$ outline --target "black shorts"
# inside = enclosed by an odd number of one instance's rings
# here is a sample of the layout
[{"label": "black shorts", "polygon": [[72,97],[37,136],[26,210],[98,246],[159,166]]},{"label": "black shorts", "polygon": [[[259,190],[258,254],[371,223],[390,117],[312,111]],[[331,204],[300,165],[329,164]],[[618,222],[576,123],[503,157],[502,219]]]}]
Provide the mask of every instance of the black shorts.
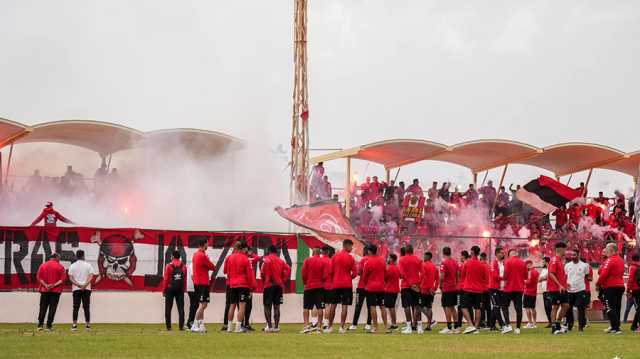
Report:
[{"label": "black shorts", "polygon": [[433,304],[434,299],[434,295],[430,294],[421,294],[421,306],[427,308],[431,309]]},{"label": "black shorts", "polygon": [[384,306],[384,301],[385,293],[383,292],[366,292],[366,302],[368,307]]},{"label": "black shorts", "polygon": [[313,308],[320,309],[325,309],[324,295],[326,291],[322,288],[315,289],[305,290],[303,294],[303,309],[310,310],[315,309]]},{"label": "black shorts", "polygon": [[536,307],[536,302],[537,296],[533,296],[525,295],[523,297],[523,307],[527,309],[535,309]]},{"label": "black shorts", "polygon": [[567,304],[568,302],[568,296],[566,292],[563,293],[559,292],[549,292],[551,303],[553,305]]},{"label": "black shorts", "polygon": [[353,293],[352,288],[336,288],[338,289],[333,289],[333,294],[334,296],[332,304],[352,305],[353,301]]},{"label": "black shorts", "polygon": [[233,304],[245,303],[251,300],[251,292],[249,288],[246,288],[241,287],[237,288],[231,288],[230,297],[230,303]]},{"label": "black shorts", "polygon": [[210,293],[209,286],[207,285],[195,285],[194,288],[194,292],[196,296],[198,303],[209,303],[210,301]]},{"label": "black shorts", "polygon": [[581,308],[587,308],[590,303],[590,299],[587,295],[585,291],[581,291],[579,292],[573,293],[569,293],[567,294],[568,298],[568,302],[572,307]]},{"label": "black shorts", "polygon": [[334,303],[335,294],[332,289],[324,289],[323,292],[323,301],[325,304],[330,304]]},{"label": "black shorts", "polygon": [[283,287],[276,285],[264,289],[263,294],[263,305],[267,306],[278,305],[283,305]]},{"label": "black shorts", "polygon": [[506,307],[510,306],[510,305],[513,301],[514,305],[518,306],[522,305],[523,301],[523,293],[521,292],[503,292],[503,301],[502,305]]},{"label": "black shorts", "polygon": [[384,302],[384,306],[387,308],[395,308],[397,300],[398,294],[399,293],[385,293]]},{"label": "black shorts", "polygon": [[482,293],[467,292],[463,292],[462,297],[462,306],[463,308],[472,309],[477,309],[477,310],[481,309],[482,305]]},{"label": "black shorts", "polygon": [[454,307],[459,304],[458,303],[458,293],[457,291],[454,291],[450,292],[443,292],[441,298],[441,303],[442,307],[446,308],[447,307]]},{"label": "black shorts", "polygon": [[413,289],[409,288],[405,288],[401,290],[401,303],[403,308],[407,308],[420,305],[420,293],[413,290]]}]

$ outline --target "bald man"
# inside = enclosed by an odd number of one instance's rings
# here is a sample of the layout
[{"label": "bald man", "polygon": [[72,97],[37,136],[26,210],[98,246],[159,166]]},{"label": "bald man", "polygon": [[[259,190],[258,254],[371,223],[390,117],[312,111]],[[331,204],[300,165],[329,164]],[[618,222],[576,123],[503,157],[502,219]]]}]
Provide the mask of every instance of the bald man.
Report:
[{"label": "bald man", "polygon": [[624,278],[623,280],[625,265],[624,261],[618,254],[618,246],[614,243],[608,243],[605,249],[605,254],[607,258],[603,263],[598,280],[596,284],[603,291],[605,308],[610,322],[610,328],[606,333],[613,334],[618,334],[622,333],[620,327],[620,316],[622,300],[625,289]]}]

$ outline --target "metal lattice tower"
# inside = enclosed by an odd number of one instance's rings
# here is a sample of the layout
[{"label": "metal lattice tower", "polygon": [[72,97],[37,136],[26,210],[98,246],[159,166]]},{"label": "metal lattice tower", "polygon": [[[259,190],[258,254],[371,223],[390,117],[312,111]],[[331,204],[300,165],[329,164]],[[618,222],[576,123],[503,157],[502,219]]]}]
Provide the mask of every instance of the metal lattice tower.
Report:
[{"label": "metal lattice tower", "polygon": [[306,203],[308,199],[309,153],[309,147],[308,120],[309,116],[308,105],[307,66],[307,0],[294,0],[295,4],[294,27],[294,79],[292,125],[291,148],[291,187],[290,198],[291,204],[297,204]]}]

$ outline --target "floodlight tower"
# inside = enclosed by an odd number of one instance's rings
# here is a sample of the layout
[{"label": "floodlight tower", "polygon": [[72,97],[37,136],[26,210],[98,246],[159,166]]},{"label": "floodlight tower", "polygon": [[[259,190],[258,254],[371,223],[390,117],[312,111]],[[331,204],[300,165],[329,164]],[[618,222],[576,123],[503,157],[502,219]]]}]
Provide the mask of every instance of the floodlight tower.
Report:
[{"label": "floodlight tower", "polygon": [[308,199],[309,157],[309,142],[308,121],[309,117],[307,77],[307,0],[294,0],[294,77],[293,100],[291,145],[291,157],[290,200],[291,204],[297,204],[306,203]]}]

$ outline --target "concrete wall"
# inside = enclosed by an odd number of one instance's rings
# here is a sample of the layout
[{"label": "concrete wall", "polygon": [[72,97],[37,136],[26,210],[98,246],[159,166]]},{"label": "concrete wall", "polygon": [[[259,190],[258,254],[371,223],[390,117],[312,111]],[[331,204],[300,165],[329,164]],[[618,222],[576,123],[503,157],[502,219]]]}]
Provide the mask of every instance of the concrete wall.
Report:
[{"label": "concrete wall", "polygon": [[[109,292],[97,291],[92,294],[92,322],[97,323],[164,323],[164,299],[160,293],[144,292]],[[0,322],[9,323],[31,323],[36,321],[38,311],[39,293],[29,292],[1,292],[0,297]],[[286,323],[302,323],[302,295],[294,294],[286,294],[281,312],[281,322]],[[212,294],[212,302],[206,312],[205,318],[208,323],[222,323],[224,306],[224,293]],[[67,292],[62,294],[56,317],[56,323],[70,323],[72,319],[72,294]],[[251,322],[258,323],[264,323],[264,318],[261,294],[254,294],[254,308]],[[444,317],[440,304],[440,295],[437,295],[434,304],[434,313],[437,321],[443,321]],[[540,322],[546,321],[541,294],[537,301],[538,318]],[[404,317],[402,308],[398,307],[398,318],[400,322]],[[188,311],[188,299],[185,295],[185,311]],[[350,306],[349,320],[351,319],[354,306]],[[515,320],[515,314],[512,309],[511,321]],[[177,314],[174,307],[174,321],[177,320]],[[82,309],[80,311],[80,321],[83,321]],[[366,320],[366,313],[360,316]],[[400,301],[398,297],[398,306]]]}]

